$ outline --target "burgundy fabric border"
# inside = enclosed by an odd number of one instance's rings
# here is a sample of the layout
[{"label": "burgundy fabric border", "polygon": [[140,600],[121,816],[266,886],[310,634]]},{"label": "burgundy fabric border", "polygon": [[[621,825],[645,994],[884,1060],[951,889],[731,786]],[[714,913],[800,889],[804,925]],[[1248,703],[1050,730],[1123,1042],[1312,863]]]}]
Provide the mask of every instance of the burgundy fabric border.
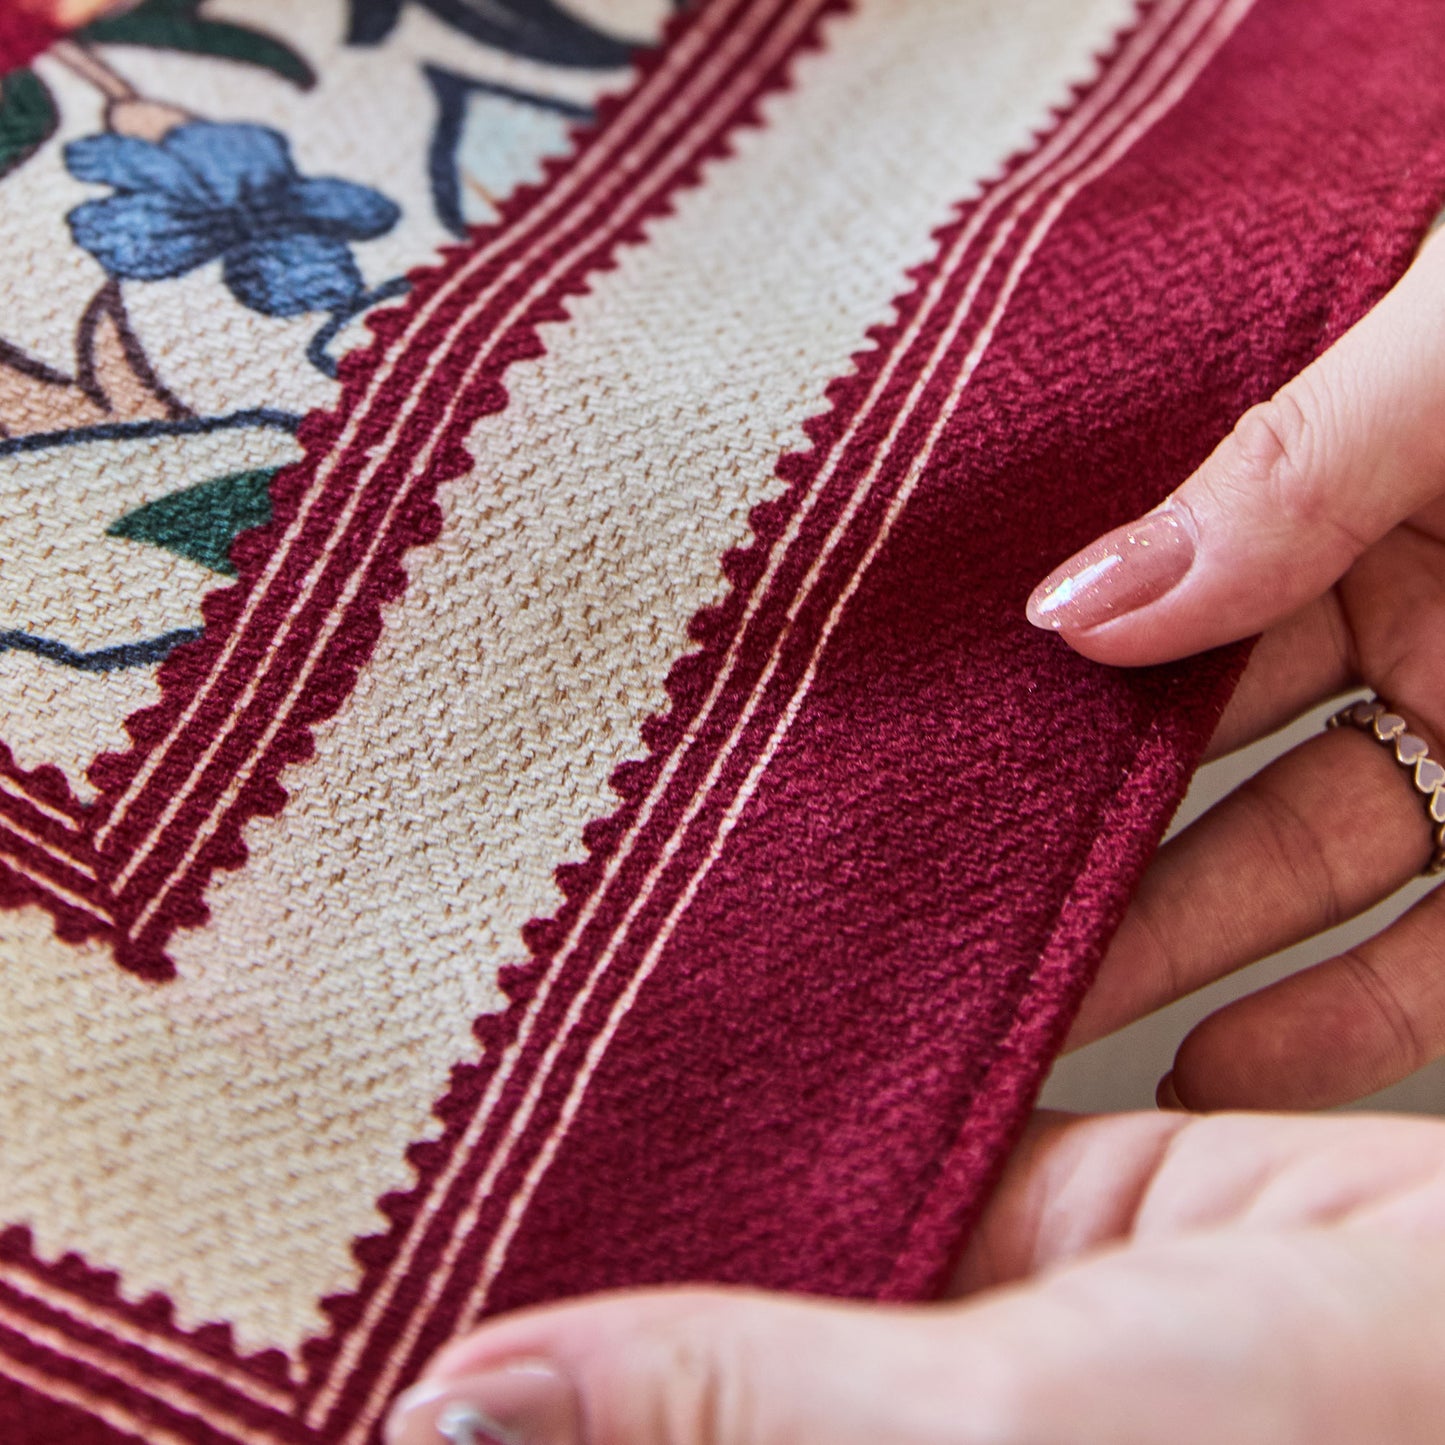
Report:
[{"label": "burgundy fabric border", "polygon": [[[1176,112],[1077,199],[1038,257],[943,446],[831,637],[804,705],[600,1066],[574,1131],[546,1174],[486,1302],[489,1309],[617,1282],[701,1276],[860,1294],[916,1295],[936,1280],[1033,1092],[1127,892],[1181,790],[1238,659],[1126,678],[1088,667],[1019,624],[1026,580],[1107,522],[1147,504],[1187,471],[1236,415],[1339,333],[1399,272],[1443,189],[1445,112],[1431,89],[1442,58],[1429,0],[1401,5],[1387,34],[1360,0],[1265,0]],[[622,815],[588,831],[594,857],[567,875],[568,910],[532,933],[543,959],[596,884],[626,821]],[[675,713],[648,728],[654,757],[623,772],[634,800],[706,684],[707,652],[674,672]],[[759,545],[729,563],[738,596],[755,584],[788,516],[805,459],[787,469],[794,493],[758,513]],[[463,1069],[442,1111],[448,1138],[412,1151],[433,1178],[485,1080]],[[369,1429],[347,1392],[308,1429],[213,1438],[340,1440]],[[485,1042],[502,1046],[543,970],[537,964],[511,979],[516,1003]],[[811,429],[816,453],[872,362],[830,392],[836,411]],[[1236,162],[1219,212],[1199,220],[1188,207]],[[468,1308],[464,1260],[434,1327]],[[119,1439],[80,1433],[68,1406],[55,1406],[53,1440]],[[0,1420],[28,1386],[21,1367],[0,1392]],[[697,627],[715,650],[733,600]],[[397,1240],[365,1242],[370,1280]],[[1106,477],[1108,486],[1069,492],[1059,482],[1067,476]],[[337,1303],[338,1340],[366,1296]],[[816,611],[787,623],[799,640],[821,625]],[[422,1192],[389,1203],[400,1229]],[[336,1340],[308,1352],[316,1368],[330,1360]],[[597,1035],[609,997],[582,1020]],[[1260,185],[1272,166],[1285,171],[1283,189]],[[154,1420],[177,1420],[173,1406],[151,1401]],[[995,931],[1004,914],[1021,923],[1012,939]],[[438,1262],[433,1249],[415,1262],[420,1279]],[[1070,318],[1062,343],[1049,317]]]},{"label": "burgundy fabric border", "polygon": [[[1445,189],[1445,99],[1429,79],[1445,48],[1439,13],[1416,3],[1383,32],[1367,5],[1281,0],[1259,6],[1183,101],[1070,204],[1038,255],[915,495],[831,640],[802,709],[640,994],[620,1003],[618,1031],[561,1147],[532,1126],[540,1183],[489,1293],[472,1290],[459,1318],[588,1289],[697,1277],[855,1295],[914,1296],[937,1281],[1028,1106],[1133,884],[1181,794],[1243,656],[1129,675],[1093,668],[1023,622],[1023,598],[1056,558],[1161,497],[1202,459],[1237,416],[1317,355],[1399,276]],[[521,1168],[496,1185],[495,1230],[516,1219]],[[643,968],[651,921],[640,916],[629,960]],[[791,620],[797,638],[819,624],[804,611]],[[562,1087],[539,1106],[563,1120]],[[605,1000],[584,1027],[600,1039]]]},{"label": "burgundy fabric border", "polygon": [[1055,1059],[1127,902],[1131,883],[1146,867],[1214,729],[1246,659],[1244,649],[1230,649],[1200,668],[1197,679],[1199,710],[1159,716],[1146,736],[1131,767],[1128,782],[1103,817],[1094,844],[1059,915],[1057,925],[1040,956],[1032,987],[982,1080],[957,1136],[940,1160],[935,1181],[926,1194],[890,1273],[877,1292],[880,1299],[905,1303],[935,1296],[942,1290],[957,1253],[1008,1162],[1010,1151],[1041,1084],[1039,1063]]}]

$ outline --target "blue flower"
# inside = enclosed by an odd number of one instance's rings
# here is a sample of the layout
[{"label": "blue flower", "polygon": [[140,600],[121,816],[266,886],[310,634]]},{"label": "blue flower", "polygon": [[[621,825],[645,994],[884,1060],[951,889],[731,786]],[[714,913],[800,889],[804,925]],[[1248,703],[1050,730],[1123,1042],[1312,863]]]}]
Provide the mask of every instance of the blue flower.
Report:
[{"label": "blue flower", "polygon": [[363,291],[363,283],[348,243],[372,239],[392,229],[400,215],[397,205],[373,189],[342,180],[305,178],[296,171],[284,136],[257,125],[192,122],[173,130],[159,144],[113,133],[81,139],[66,147],[66,165],[79,180],[114,186],[116,195],[80,205],[67,217],[75,242],[93,254],[113,277],[151,281],[176,277],[220,258],[225,283],[242,304],[266,315],[282,317],[348,308]]}]

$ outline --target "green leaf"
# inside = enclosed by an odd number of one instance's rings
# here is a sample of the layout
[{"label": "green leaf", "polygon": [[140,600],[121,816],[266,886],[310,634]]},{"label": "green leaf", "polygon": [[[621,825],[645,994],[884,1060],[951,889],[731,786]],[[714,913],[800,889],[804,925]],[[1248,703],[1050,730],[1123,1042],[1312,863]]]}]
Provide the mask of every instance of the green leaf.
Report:
[{"label": "green leaf", "polygon": [[43,82],[31,70],[18,70],[0,78],[0,178],[20,166],[54,133],[58,123],[58,113],[51,94]]},{"label": "green leaf", "polygon": [[263,68],[307,90],[316,82],[315,72],[304,58],[285,43],[266,33],[229,22],[205,19],[198,14],[202,0],[146,0],[139,7],[120,15],[94,21],[80,33],[88,42],[135,45],[190,54],[222,58]]},{"label": "green leaf", "polygon": [[279,467],[235,474],[202,483],[171,494],[123,516],[108,528],[107,535],[161,547],[226,576],[236,576],[230,557],[231,544],[240,533],[271,520],[270,484]]}]

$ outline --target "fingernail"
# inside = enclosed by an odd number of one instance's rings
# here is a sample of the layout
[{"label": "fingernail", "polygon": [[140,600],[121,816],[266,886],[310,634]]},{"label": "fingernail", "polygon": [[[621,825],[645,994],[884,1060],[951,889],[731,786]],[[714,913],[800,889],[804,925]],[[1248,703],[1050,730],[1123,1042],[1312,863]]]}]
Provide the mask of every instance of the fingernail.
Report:
[{"label": "fingernail", "polygon": [[1044,630],[1078,630],[1097,626],[1157,601],[1176,586],[1190,570],[1195,556],[1195,541],[1189,519],[1175,508],[1164,508],[1106,535],[1053,572],[1031,595],[1027,608],[1028,620]]},{"label": "fingernail", "polygon": [[1156,1105],[1160,1110],[1174,1112],[1187,1112],[1175,1089],[1172,1070],[1163,1076],[1156,1087]]},{"label": "fingernail", "polygon": [[425,1381],[403,1394],[394,1404],[384,1432],[385,1445],[582,1445],[579,1410],[574,1390],[552,1365],[541,1362],[525,1362],[476,1376],[445,1380]]}]

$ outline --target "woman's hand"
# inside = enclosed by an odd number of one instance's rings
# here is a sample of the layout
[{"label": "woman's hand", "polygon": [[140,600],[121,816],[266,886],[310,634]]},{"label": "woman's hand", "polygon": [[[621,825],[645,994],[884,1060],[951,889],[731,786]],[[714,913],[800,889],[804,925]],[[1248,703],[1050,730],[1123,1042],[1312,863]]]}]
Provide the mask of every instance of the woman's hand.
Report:
[{"label": "woman's hand", "polygon": [[444,1351],[392,1425],[392,1445],[830,1445],[1296,1445],[1437,1445],[1445,1412],[1440,1323],[1445,1309],[1445,1123],[1365,1117],[1318,1119],[1242,1115],[1200,1119],[1176,1114],[1040,1119],[1015,1159],[956,1276],[952,1303],[907,1311],[704,1291],[642,1292],[528,1313],[498,1323]]},{"label": "woman's hand", "polygon": [[[1030,600],[1030,617],[1090,658],[1122,667],[1161,662],[1263,632],[1213,744],[1215,756],[1262,736],[1337,692],[1364,684],[1388,700],[1445,763],[1445,236],[1428,244],[1407,276],[1375,310],[1271,402],[1249,413],[1205,465],[1155,513],[1102,539],[1053,573]],[[1232,971],[1361,913],[1418,873],[1432,851],[1424,801],[1385,747],[1347,728],[1309,741],[1266,769],[1165,847],[1148,874],[1075,1028],[1072,1043],[1084,1044]],[[1317,1108],[1357,1098],[1390,1084],[1445,1052],[1445,897],[1437,892],[1365,945],[1222,1009],[1195,1029],[1179,1051],[1171,1082],[1178,1100],[1193,1108]]]}]

